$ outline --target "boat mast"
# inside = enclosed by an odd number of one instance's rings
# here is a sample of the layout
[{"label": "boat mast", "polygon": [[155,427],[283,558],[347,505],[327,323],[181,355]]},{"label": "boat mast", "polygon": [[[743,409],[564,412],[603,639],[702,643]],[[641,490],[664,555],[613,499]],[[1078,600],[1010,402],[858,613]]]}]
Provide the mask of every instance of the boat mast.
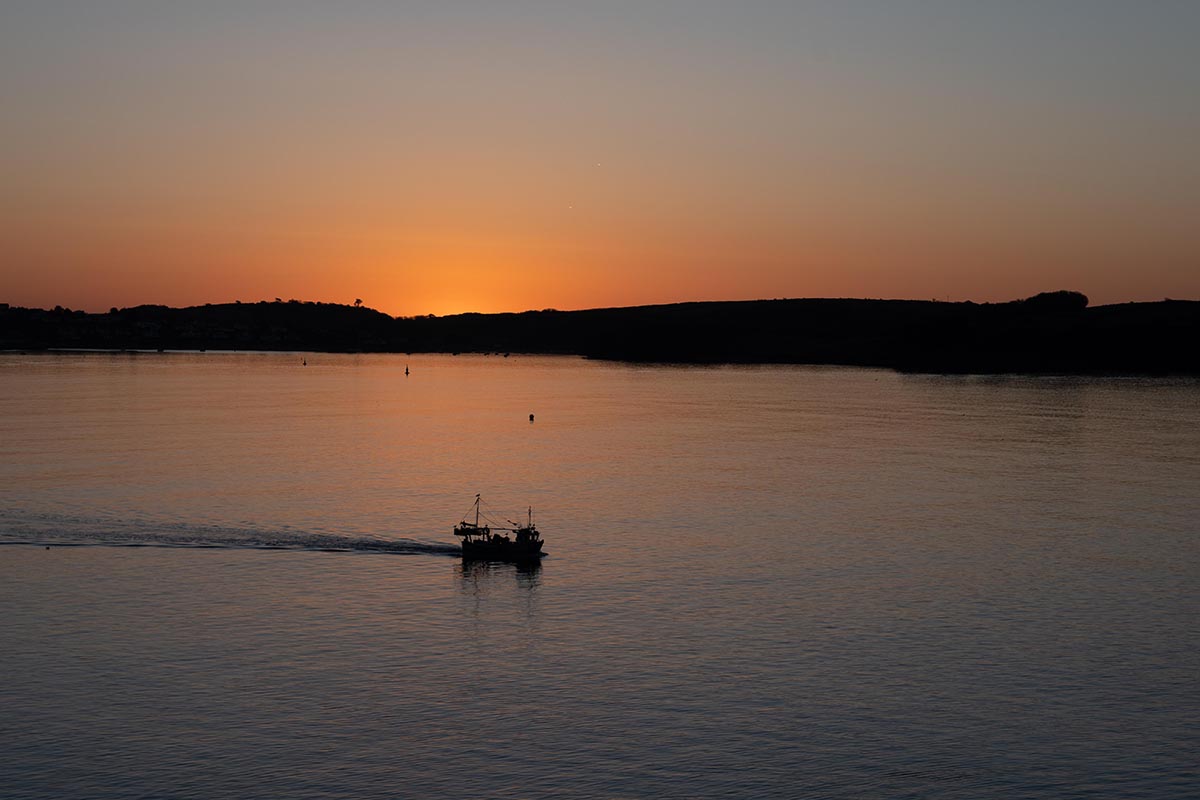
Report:
[{"label": "boat mast", "polygon": [[475,517],[476,515],[475,524],[476,528],[478,528],[479,522],[479,512],[480,498],[480,494],[477,493],[475,503]]}]

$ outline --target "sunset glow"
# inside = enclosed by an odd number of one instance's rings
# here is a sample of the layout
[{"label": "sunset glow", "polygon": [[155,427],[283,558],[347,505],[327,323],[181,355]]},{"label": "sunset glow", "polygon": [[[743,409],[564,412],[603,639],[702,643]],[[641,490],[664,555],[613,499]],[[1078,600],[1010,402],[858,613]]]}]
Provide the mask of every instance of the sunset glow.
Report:
[{"label": "sunset glow", "polygon": [[16,2],[0,10],[0,105],[5,131],[0,164],[0,303],[95,310],[146,303],[181,305],[284,298],[365,304],[396,315],[582,308],[702,300],[833,296],[1005,300],[1059,287],[1084,291],[1097,303],[1200,296],[1200,162],[1194,151],[1200,132],[1200,61],[1193,53],[1200,12],[1195,4],[1058,3],[1006,9],[910,2],[576,4],[306,3],[188,4]]}]

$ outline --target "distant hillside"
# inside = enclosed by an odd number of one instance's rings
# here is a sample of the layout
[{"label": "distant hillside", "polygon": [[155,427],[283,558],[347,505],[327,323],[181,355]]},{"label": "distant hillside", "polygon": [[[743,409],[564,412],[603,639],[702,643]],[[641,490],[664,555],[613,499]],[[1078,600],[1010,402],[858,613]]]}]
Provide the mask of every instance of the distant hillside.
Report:
[{"label": "distant hillside", "polygon": [[0,348],[43,349],[49,348],[158,349],[299,350],[316,351],[387,351],[393,346],[397,321],[385,314],[366,308],[324,303],[264,302],[196,306],[178,309],[155,304],[112,310],[106,314],[90,314],[58,307],[50,311],[0,307]]},{"label": "distant hillside", "polygon": [[819,299],[712,302],[606,309],[396,318],[362,307],[292,301],[208,305],[179,309],[145,305],[96,315],[59,308],[50,311],[0,306],[0,349],[23,350],[58,348],[286,350],[346,352],[505,352],[569,354],[630,361],[689,363],[795,363],[876,366],[923,372],[1024,372],[1200,375],[1200,301],[1169,301],[1087,307],[1087,298],[1077,292],[1054,292],[1011,303],[988,304],[885,300]]}]

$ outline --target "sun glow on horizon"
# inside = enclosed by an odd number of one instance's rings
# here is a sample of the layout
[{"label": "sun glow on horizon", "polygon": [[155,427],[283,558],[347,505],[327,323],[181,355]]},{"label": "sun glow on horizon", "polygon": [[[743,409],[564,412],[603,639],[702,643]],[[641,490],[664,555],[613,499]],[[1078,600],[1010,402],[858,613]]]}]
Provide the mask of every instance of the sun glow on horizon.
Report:
[{"label": "sun glow on horizon", "polygon": [[852,4],[731,6],[668,0],[633,15],[571,2],[542,7],[458,9],[437,3],[378,5],[159,8],[151,19],[116,1],[76,7],[29,5],[0,11],[0,94],[7,121],[0,162],[0,303],[103,311],[118,306],[291,299],[365,303],[393,315],[593,308],[704,300],[826,296],[1007,300],[1057,288],[1076,289],[1100,303],[1200,296],[1200,238],[1193,220],[1200,189],[1194,143],[1200,124],[1194,89],[1200,75],[1189,32],[1200,26],[1200,6],[1024,9],[1004,12],[976,5],[947,16],[901,2],[869,12]]}]

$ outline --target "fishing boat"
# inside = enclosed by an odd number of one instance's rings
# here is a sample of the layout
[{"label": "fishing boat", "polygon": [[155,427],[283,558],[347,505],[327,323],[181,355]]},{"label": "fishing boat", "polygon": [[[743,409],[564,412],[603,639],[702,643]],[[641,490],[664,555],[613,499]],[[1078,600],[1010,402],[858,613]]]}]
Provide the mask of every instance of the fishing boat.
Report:
[{"label": "fishing boat", "polygon": [[473,504],[474,521],[469,521],[470,511],[459,524],[454,527],[454,534],[461,538],[462,556],[464,560],[478,560],[512,562],[535,562],[544,556],[542,549],[544,543],[532,519],[532,507],[528,511],[527,522],[523,525],[507,519],[509,527],[497,525],[482,517],[480,509],[481,499],[478,493]]}]

